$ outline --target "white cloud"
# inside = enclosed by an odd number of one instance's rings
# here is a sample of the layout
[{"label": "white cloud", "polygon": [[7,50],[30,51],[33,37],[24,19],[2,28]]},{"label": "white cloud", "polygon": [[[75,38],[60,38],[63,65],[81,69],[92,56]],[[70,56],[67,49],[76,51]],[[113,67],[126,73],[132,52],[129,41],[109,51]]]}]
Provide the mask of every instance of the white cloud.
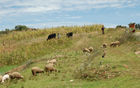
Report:
[{"label": "white cloud", "polygon": [[17,12],[19,13],[26,12],[30,13],[35,12],[45,12],[49,11],[64,10],[83,10],[95,8],[104,8],[109,7],[120,8],[130,6],[134,6],[137,0],[1,0],[0,2],[1,8],[0,6],[0,11],[6,11],[5,15],[7,13],[17,13]]},{"label": "white cloud", "polygon": [[[7,17],[11,16],[16,17],[16,15],[30,14],[43,13],[47,13],[52,11],[60,11],[61,14],[61,11],[66,11],[73,10],[71,11],[83,10],[87,10],[101,8],[119,8],[132,7],[136,5],[140,1],[138,0],[0,0],[0,24],[2,20],[3,19],[5,19],[2,17]],[[63,18],[77,19],[81,18],[81,16],[66,16]],[[54,25],[60,25],[64,24],[65,25],[63,22],[59,22],[62,24],[54,23]],[[78,23],[70,22],[67,23],[67,25],[70,24],[78,24]],[[80,24],[85,24],[83,23],[79,23]],[[136,15],[139,16],[139,15],[140,14]],[[64,16],[63,14],[62,16]],[[58,15],[57,17],[59,17]],[[51,26],[51,23],[50,24]]]}]

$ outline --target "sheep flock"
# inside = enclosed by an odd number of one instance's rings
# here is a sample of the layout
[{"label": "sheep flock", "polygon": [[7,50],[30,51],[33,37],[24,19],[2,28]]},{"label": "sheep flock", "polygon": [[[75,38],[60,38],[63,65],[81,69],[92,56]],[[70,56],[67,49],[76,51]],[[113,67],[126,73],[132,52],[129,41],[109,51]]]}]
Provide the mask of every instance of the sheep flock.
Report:
[{"label": "sheep flock", "polygon": [[[53,60],[48,60],[47,63],[48,64],[44,66],[44,69],[42,69],[36,66],[37,67],[32,67],[31,70],[31,72],[33,76],[37,76],[37,74],[46,72],[47,73],[48,72],[49,73],[53,71],[57,72],[55,71],[57,71],[55,67],[54,66],[56,63],[56,59],[51,59]],[[24,79],[24,76],[20,74],[21,73],[14,71],[16,72],[7,72],[3,75],[0,75],[0,83],[3,83],[7,81],[8,80],[10,80],[17,79],[15,80]]]}]

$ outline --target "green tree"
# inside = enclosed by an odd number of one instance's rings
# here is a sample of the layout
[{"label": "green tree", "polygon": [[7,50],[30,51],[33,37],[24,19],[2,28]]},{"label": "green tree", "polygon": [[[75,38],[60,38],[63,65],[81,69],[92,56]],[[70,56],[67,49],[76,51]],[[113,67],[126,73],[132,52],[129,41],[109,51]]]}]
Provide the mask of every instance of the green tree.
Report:
[{"label": "green tree", "polygon": [[10,30],[6,28],[5,31],[5,33],[9,33],[10,31]]},{"label": "green tree", "polygon": [[135,25],[136,29],[140,29],[140,24],[137,24]]},{"label": "green tree", "polygon": [[16,27],[15,25],[15,30],[18,31],[27,30],[29,28],[27,26],[23,25],[17,25]]}]

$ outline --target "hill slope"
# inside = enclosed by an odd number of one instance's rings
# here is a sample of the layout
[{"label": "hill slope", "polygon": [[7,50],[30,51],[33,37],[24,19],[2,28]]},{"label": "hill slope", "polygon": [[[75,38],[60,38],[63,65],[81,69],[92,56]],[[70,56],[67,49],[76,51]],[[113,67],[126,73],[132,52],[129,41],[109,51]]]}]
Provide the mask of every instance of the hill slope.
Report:
[{"label": "hill slope", "polygon": [[[0,72],[4,73],[5,72],[19,65],[28,63],[31,60],[36,59],[40,59],[45,58],[46,60],[52,58],[56,56],[63,56],[55,59],[58,61],[56,67],[61,72],[55,72],[48,75],[46,73],[33,77],[31,73],[31,68],[34,66],[38,66],[44,68],[46,61],[41,61],[37,63],[32,64],[26,69],[19,72],[26,78],[23,80],[15,80],[9,81],[3,84],[0,84],[0,88],[94,88],[92,87],[99,88],[140,88],[140,69],[139,71],[140,63],[140,59],[138,55],[135,55],[134,51],[140,50],[139,48],[140,42],[134,39],[129,39],[125,40],[124,35],[124,30],[106,29],[105,31],[105,35],[101,35],[101,25],[97,25],[93,26],[73,27],[65,27],[55,28],[48,30],[27,31],[17,32],[13,32],[5,35],[1,35],[0,51],[1,52],[0,56],[1,64]],[[49,34],[54,32],[62,35],[60,39],[55,39],[48,41],[45,40]],[[119,39],[125,41],[118,47],[111,48],[109,45],[112,42]],[[90,55],[82,52],[82,48],[89,47],[91,46],[94,48],[94,52],[90,53]],[[103,51],[101,47],[102,43],[107,43],[108,45],[105,50],[106,54],[105,58],[101,58]],[[71,38],[65,38],[65,34],[70,31],[74,31],[74,36]],[[105,75],[99,74],[102,70],[107,72]],[[100,72],[98,73],[94,73],[90,71],[94,71],[92,70]],[[86,73],[87,77],[82,76]],[[70,82],[71,79],[74,82]]]}]

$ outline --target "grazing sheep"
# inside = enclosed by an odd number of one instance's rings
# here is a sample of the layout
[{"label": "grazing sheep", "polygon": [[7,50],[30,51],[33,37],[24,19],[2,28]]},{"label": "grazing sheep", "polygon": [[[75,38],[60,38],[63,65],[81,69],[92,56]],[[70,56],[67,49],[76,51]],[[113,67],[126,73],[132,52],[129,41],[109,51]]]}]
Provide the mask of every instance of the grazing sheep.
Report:
[{"label": "grazing sheep", "polygon": [[116,46],[120,46],[120,41],[115,41]]},{"label": "grazing sheep", "polygon": [[135,54],[138,55],[140,54],[140,51],[136,51]]},{"label": "grazing sheep", "polygon": [[43,69],[41,69],[38,67],[32,67],[31,71],[34,76],[38,73],[44,73]]},{"label": "grazing sheep", "polygon": [[89,47],[88,51],[89,50],[91,53],[93,51],[93,47]]},{"label": "grazing sheep", "polygon": [[18,72],[13,72],[9,74],[10,78],[13,79],[23,79],[24,77]]},{"label": "grazing sheep", "polygon": [[45,66],[44,70],[47,72],[57,71],[53,66],[52,64],[49,64]]},{"label": "grazing sheep", "polygon": [[57,64],[55,63],[57,62],[56,59],[51,59],[53,60],[48,60],[47,63]]},{"label": "grazing sheep", "polygon": [[83,51],[83,52],[87,52],[90,53],[90,50],[88,48],[84,48]]},{"label": "grazing sheep", "polygon": [[114,47],[114,42],[111,42],[110,47]]},{"label": "grazing sheep", "polygon": [[0,82],[2,82],[2,75],[0,75]]},{"label": "grazing sheep", "polygon": [[103,43],[103,48],[106,48],[107,47],[107,43]]},{"label": "grazing sheep", "polygon": [[2,78],[2,82],[3,84],[5,80],[9,80],[10,78],[9,74],[5,74]]},{"label": "grazing sheep", "polygon": [[111,42],[110,47],[113,47],[120,46],[120,42],[118,41],[114,41],[116,42]]}]

